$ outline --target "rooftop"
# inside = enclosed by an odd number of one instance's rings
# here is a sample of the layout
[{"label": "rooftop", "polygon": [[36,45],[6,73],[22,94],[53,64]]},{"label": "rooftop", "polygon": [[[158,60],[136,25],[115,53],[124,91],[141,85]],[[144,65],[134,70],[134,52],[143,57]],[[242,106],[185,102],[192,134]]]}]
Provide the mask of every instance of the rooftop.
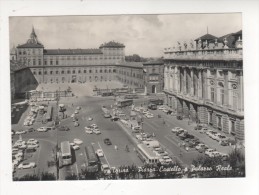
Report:
[{"label": "rooftop", "polygon": [[99,49],[46,49],[48,50],[44,50],[44,54],[47,55],[74,55],[72,54],[76,55],[80,55],[95,54],[102,54],[102,51]]}]

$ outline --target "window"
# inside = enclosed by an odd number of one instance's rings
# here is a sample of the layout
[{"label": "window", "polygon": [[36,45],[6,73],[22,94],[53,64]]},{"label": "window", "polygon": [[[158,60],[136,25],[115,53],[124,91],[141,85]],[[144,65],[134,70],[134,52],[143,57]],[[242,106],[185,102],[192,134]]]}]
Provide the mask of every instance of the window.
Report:
[{"label": "window", "polygon": [[102,70],[100,70],[100,73],[102,73]]},{"label": "window", "polygon": [[67,74],[70,74],[70,70],[67,70]]},{"label": "window", "polygon": [[33,60],[33,64],[35,67],[36,63],[36,60],[34,58]]},{"label": "window", "polygon": [[47,71],[44,71],[44,74],[47,75]]},{"label": "window", "polygon": [[[89,70],[89,73],[92,73],[92,70]],[[90,78],[91,78],[91,77],[90,76]]]},{"label": "window", "polygon": [[217,118],[217,126],[220,131],[222,128],[222,118],[223,117],[219,116]]},{"label": "window", "polygon": [[51,76],[53,73],[53,71],[50,71]]},{"label": "window", "polygon": [[41,71],[39,71],[38,74],[41,75]]},{"label": "window", "polygon": [[107,70],[105,68],[104,72],[107,73]]},{"label": "window", "polygon": [[78,70],[78,73],[81,73],[81,70]]},{"label": "window", "polygon": [[230,120],[230,133],[233,135],[235,135],[235,121],[234,120]]},{"label": "window", "polygon": [[75,74],[75,70],[73,70],[73,74]]},{"label": "window", "polygon": [[224,89],[220,89],[220,104],[223,105],[224,105]]},{"label": "window", "polygon": [[36,75],[37,75],[36,71],[33,71],[33,74]]},{"label": "window", "polygon": [[62,69],[61,74],[64,74],[64,71]]},{"label": "window", "polygon": [[38,60],[38,65],[41,65],[41,59]]},{"label": "window", "polygon": [[56,65],[59,65],[59,63],[57,59],[56,61]]},{"label": "window", "polygon": [[212,122],[212,112],[208,112],[208,121],[209,125],[210,125],[214,124]]},{"label": "window", "polygon": [[84,73],[87,73],[86,69],[85,71],[84,69]]},{"label": "window", "polygon": [[211,88],[211,101],[214,102],[215,100],[215,89],[213,88]]},{"label": "window", "polygon": [[59,74],[59,71],[56,71],[56,74]]},{"label": "window", "polygon": [[111,73],[111,69],[109,69],[109,73]]},{"label": "window", "polygon": [[95,72],[98,73],[98,72],[97,68]]},{"label": "window", "polygon": [[47,61],[45,59],[44,61],[44,65],[47,65]]},{"label": "window", "polygon": [[51,59],[50,61],[50,65],[53,65],[53,61]]},{"label": "window", "polygon": [[236,91],[233,91],[233,109],[236,110],[238,109],[238,95]]}]

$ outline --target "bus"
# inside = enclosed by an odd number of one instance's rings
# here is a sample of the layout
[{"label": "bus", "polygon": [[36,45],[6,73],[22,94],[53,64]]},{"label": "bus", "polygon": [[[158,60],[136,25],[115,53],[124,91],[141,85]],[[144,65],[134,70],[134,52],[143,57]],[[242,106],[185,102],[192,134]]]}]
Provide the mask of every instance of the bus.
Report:
[{"label": "bus", "polygon": [[133,104],[133,100],[131,99],[128,100],[122,99],[118,100],[117,101],[117,107],[121,108],[124,107],[131,106]]},{"label": "bus", "polygon": [[86,148],[85,146],[86,158],[86,167],[88,172],[98,172],[98,159],[96,154],[93,148],[93,146],[87,146]]},{"label": "bus", "polygon": [[126,99],[137,99],[139,97],[135,94],[127,94],[123,97]]},{"label": "bus", "polygon": [[144,144],[138,144],[137,147],[137,154],[142,161],[146,164],[155,164],[159,162],[159,159],[157,155],[149,148]]},{"label": "bus", "polygon": [[60,156],[59,160],[60,159],[59,163],[60,167],[64,166],[65,165],[70,165],[72,164],[72,160],[71,147],[69,141],[63,141],[62,143],[61,141],[60,150],[60,154],[59,158]]},{"label": "bus", "polygon": [[159,105],[163,105],[163,100],[161,99],[149,99],[148,104],[154,104]]},{"label": "bus", "polygon": [[49,106],[47,110],[46,116],[46,120],[49,121],[51,121],[52,120],[53,108],[52,106]]}]

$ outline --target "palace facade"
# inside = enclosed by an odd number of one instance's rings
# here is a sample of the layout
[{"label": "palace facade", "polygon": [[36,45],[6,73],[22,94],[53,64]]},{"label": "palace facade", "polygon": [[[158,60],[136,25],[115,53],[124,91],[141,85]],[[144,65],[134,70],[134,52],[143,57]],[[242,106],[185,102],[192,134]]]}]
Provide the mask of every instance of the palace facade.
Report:
[{"label": "palace facade", "polygon": [[179,42],[177,47],[169,48],[164,49],[164,60],[165,64],[164,73],[164,91],[166,95],[166,103],[180,115],[190,120],[200,123],[207,124],[227,134],[231,134],[240,140],[244,140],[244,97],[243,74],[242,36],[242,30],[219,38],[209,34],[203,36],[188,44],[185,42],[182,46]]},{"label": "palace facade", "polygon": [[[11,64],[19,64],[26,67],[30,72],[27,77],[24,77],[22,73],[17,74],[13,73],[16,83],[16,93],[22,93],[42,83],[78,83],[101,82],[118,81],[132,88],[140,89],[144,92],[146,88],[151,88],[147,84],[154,81],[150,80],[144,81],[146,77],[144,69],[145,63],[131,62],[125,61],[125,48],[124,44],[113,41],[107,43],[101,44],[99,48],[91,49],[45,49],[43,44],[39,41],[34,29],[33,28],[29,38],[25,44],[19,45],[15,48],[12,49],[10,54]],[[151,65],[156,69],[160,70],[155,72],[161,72],[161,68],[163,68],[163,63],[159,62],[155,62]],[[162,88],[153,83],[154,93],[162,92]],[[162,73],[160,77],[164,77]],[[158,82],[162,82],[160,78]],[[21,86],[21,83],[26,84]]]}]

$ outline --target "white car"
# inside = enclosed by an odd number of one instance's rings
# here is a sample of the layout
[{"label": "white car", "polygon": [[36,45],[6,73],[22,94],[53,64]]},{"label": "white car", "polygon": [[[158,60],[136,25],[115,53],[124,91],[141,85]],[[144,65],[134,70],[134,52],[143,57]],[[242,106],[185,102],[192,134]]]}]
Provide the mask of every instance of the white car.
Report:
[{"label": "white car", "polygon": [[95,135],[101,134],[100,130],[98,129],[93,129],[93,133],[97,134]]},{"label": "white car", "polygon": [[90,117],[89,116],[88,121],[92,121],[94,119]]},{"label": "white car", "polygon": [[201,143],[200,143],[195,147],[198,151],[199,149],[208,148],[205,144]]},{"label": "white car", "polygon": [[79,106],[75,109],[80,110],[81,110],[81,107]]},{"label": "white car", "polygon": [[39,147],[39,145],[34,143],[31,143],[27,145],[27,148],[30,149],[35,149]]},{"label": "white car", "polygon": [[163,105],[162,105],[158,107],[158,110],[163,110],[167,108]]},{"label": "white car", "polygon": [[15,134],[20,135],[21,134],[25,134],[27,132],[23,130],[18,130],[20,131],[16,131]]},{"label": "white car", "polygon": [[163,161],[164,159],[166,163],[172,163],[174,161],[168,156],[163,156]]},{"label": "white car", "polygon": [[95,128],[99,127],[95,124],[91,124],[90,127]]},{"label": "white car", "polygon": [[183,129],[179,127],[176,127],[171,130],[173,133],[177,133],[178,131],[183,130]]},{"label": "white car", "polygon": [[39,132],[46,132],[47,130],[47,128],[45,127],[41,127],[36,130]]},{"label": "white car", "polygon": [[75,138],[74,141],[75,144],[79,145],[83,143],[83,141],[77,138]]},{"label": "white car", "polygon": [[148,114],[150,112],[147,110],[143,110],[142,113],[144,114]]},{"label": "white car", "polygon": [[213,157],[213,152],[217,151],[214,149],[208,149],[206,150],[205,151],[205,155],[207,155],[211,157],[212,155]]},{"label": "white car", "polygon": [[27,163],[21,163],[18,167],[18,169],[24,169],[35,168],[36,166],[35,162],[31,162]]},{"label": "white car", "polygon": [[102,170],[105,175],[109,175],[111,172],[111,171],[108,165],[106,164],[102,164],[101,168],[101,172]]},{"label": "white car", "polygon": [[74,118],[75,116],[74,112],[71,116],[71,118]]},{"label": "white car", "polygon": [[77,114],[80,112],[77,110],[76,109],[74,113]]},{"label": "white car", "polygon": [[153,118],[155,116],[152,114],[146,114],[146,116],[145,114],[146,118]]},{"label": "white car", "polygon": [[27,142],[27,144],[38,144],[40,142],[38,140],[34,139],[29,139]]},{"label": "white car", "polygon": [[73,143],[70,143],[70,146],[75,150],[79,150],[80,148],[77,144]]},{"label": "white car", "polygon": [[85,127],[85,132],[88,134],[92,134],[93,132],[91,128]]},{"label": "white car", "polygon": [[18,148],[21,149],[26,149],[27,147],[27,145],[23,144],[21,145],[19,145]]},{"label": "white car", "polygon": [[104,157],[104,153],[103,153],[102,149],[98,149],[97,148],[96,153],[98,156],[99,157]]}]

